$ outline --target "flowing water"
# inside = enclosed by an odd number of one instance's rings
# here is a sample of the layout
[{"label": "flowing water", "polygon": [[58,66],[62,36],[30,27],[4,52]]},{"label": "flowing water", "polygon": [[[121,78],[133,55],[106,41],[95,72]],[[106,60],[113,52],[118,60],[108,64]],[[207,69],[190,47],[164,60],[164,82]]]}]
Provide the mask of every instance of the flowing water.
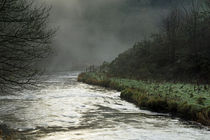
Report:
[{"label": "flowing water", "polygon": [[43,87],[39,90],[33,91],[27,91],[14,95],[0,97],[0,123],[5,124],[15,131],[16,135],[14,139],[33,140],[33,139],[38,140],[210,140],[210,131],[205,127],[173,118],[166,114],[160,114],[139,109],[134,105],[120,99],[120,93],[116,91],[106,89],[77,82],[77,78],[78,72],[64,72],[46,76],[45,77],[42,83]]}]

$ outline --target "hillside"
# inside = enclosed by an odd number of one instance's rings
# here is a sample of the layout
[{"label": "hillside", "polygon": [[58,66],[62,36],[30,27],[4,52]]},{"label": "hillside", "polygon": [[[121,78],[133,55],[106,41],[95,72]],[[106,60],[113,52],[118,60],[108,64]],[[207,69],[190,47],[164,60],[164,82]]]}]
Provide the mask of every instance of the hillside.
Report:
[{"label": "hillside", "polygon": [[210,32],[210,8],[209,3],[202,7],[197,5],[192,4],[192,6],[188,10],[184,9],[175,9],[162,21],[162,25],[159,30],[159,34],[154,34],[148,39],[137,43],[130,49],[119,55],[109,66],[109,74],[114,76],[130,78],[145,80],[170,81],[194,82],[199,83],[209,83],[210,75]]}]

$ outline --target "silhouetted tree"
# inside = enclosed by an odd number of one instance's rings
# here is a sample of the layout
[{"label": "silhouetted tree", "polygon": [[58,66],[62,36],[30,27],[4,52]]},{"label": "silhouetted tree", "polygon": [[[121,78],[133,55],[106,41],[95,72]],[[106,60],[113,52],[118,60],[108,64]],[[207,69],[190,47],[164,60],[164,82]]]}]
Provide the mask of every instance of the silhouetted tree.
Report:
[{"label": "silhouetted tree", "polygon": [[32,1],[28,0],[0,0],[0,87],[1,93],[9,92],[13,90],[19,90],[35,84],[36,76],[40,73],[38,65],[41,60],[49,55],[51,48],[50,43],[52,37],[55,31],[47,28],[47,24],[49,15],[50,8],[43,5],[37,6]]},{"label": "silhouetted tree", "polygon": [[167,45],[169,62],[173,64],[176,60],[176,49],[179,42],[180,36],[181,36],[180,31],[182,27],[182,20],[183,22],[181,10],[177,9],[175,9],[170,12],[170,13],[163,21],[163,31],[165,34],[165,40]]}]

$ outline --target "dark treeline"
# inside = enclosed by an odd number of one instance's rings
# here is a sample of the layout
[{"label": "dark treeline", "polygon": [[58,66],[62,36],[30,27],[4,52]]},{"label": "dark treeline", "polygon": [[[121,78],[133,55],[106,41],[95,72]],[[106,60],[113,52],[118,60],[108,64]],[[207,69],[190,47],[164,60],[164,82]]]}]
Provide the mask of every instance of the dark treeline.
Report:
[{"label": "dark treeline", "polygon": [[209,0],[202,3],[196,1],[192,1],[191,5],[184,8],[176,8],[171,11],[167,17],[163,20],[160,28],[160,32],[152,35],[150,39],[144,40],[135,44],[132,48],[121,54],[109,65],[109,73],[116,76],[146,80],[171,81],[193,82],[202,83],[210,83],[210,16],[210,2]]},{"label": "dark treeline", "polygon": [[127,3],[131,5],[146,6],[142,4],[144,4],[157,7],[158,6],[162,7],[167,6],[173,7],[174,6],[186,4],[190,4],[188,3],[193,0],[127,0]]}]

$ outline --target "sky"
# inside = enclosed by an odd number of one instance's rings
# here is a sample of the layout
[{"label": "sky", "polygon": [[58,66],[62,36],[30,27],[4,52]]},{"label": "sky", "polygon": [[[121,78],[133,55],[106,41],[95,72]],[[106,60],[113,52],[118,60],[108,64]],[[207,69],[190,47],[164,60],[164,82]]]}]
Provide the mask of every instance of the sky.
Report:
[{"label": "sky", "polygon": [[158,32],[158,29],[161,25],[161,19],[166,16],[172,5],[169,0],[153,0],[153,3],[149,2],[151,0],[41,0],[52,7],[50,22],[54,27],[58,27],[58,30],[53,40],[53,45],[56,49],[56,53],[52,59],[51,66],[52,69],[60,67],[64,67],[68,68],[79,65],[83,66],[93,64],[97,65],[105,61],[111,62],[118,54],[132,47],[137,42],[147,38],[153,33]]}]

